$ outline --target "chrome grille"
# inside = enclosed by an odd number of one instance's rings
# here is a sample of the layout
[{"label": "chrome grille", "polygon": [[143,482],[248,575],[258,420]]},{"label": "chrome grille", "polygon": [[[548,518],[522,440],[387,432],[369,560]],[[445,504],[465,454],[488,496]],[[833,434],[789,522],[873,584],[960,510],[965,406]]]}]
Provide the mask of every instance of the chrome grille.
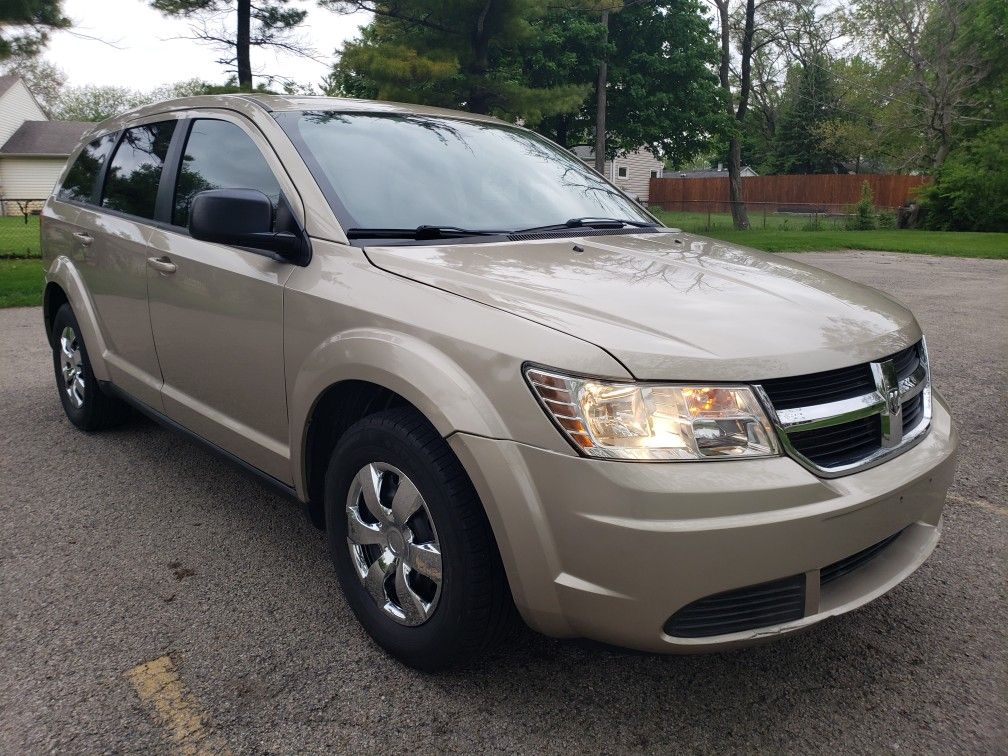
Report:
[{"label": "chrome grille", "polygon": [[762,386],[777,409],[790,409],[825,402],[855,397],[873,391],[875,386],[872,374],[868,363],[841,369],[796,377],[763,381]]},{"label": "chrome grille", "polygon": [[790,434],[790,442],[796,450],[819,467],[828,468],[840,466],[856,462],[880,449],[880,420],[878,414],[848,422],[805,431],[795,431]]},{"label": "chrome grille", "polygon": [[905,435],[919,423],[924,411],[924,398],[922,393],[902,403],[902,413],[903,431]]},{"label": "chrome grille", "polygon": [[827,477],[845,474],[877,464],[905,450],[921,439],[929,426],[931,417],[931,398],[926,345],[923,341],[878,361],[820,373],[764,381],[755,387],[765,404],[772,409],[771,416],[785,449],[795,459],[818,474]]}]

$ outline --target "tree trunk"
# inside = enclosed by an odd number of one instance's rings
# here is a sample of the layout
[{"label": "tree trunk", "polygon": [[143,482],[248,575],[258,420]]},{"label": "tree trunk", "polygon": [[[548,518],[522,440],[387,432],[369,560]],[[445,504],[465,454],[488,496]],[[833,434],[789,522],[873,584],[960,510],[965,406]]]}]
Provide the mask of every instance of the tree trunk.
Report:
[{"label": "tree trunk", "polygon": [[473,47],[473,61],[470,72],[475,83],[469,93],[467,109],[472,112],[482,114],[489,114],[491,105],[489,93],[481,83],[489,68],[489,40],[486,29],[486,19],[492,7],[492,0],[487,0],[476,20],[476,24],[471,38]]},{"label": "tree trunk", "polygon": [[243,90],[252,91],[253,83],[250,54],[251,0],[238,0],[237,9],[236,61],[239,87]]},{"label": "tree trunk", "polygon": [[729,190],[731,209],[735,229],[746,230],[750,228],[747,211],[742,193],[741,176],[741,143],[737,135],[730,140],[728,158]]},{"label": "tree trunk", "polygon": [[[595,136],[595,168],[598,173],[603,174],[606,157],[606,121],[607,99],[607,61],[604,55],[599,63],[596,87],[596,113]],[[608,27],[609,11],[603,11],[601,15],[601,22],[604,29],[603,44],[608,45]]]},{"label": "tree trunk", "polygon": [[933,159],[933,164],[932,173],[933,173],[939,170],[945,161],[950,151],[950,146],[947,142],[943,142],[939,147]]},{"label": "tree trunk", "polygon": [[738,107],[734,106],[730,75],[731,53],[729,0],[714,0],[719,14],[721,58],[719,72],[720,84],[724,94],[727,113],[733,120],[734,131],[729,143],[727,163],[729,178],[729,197],[733,221],[736,229],[747,230],[750,226],[741,188],[741,144],[739,134],[747,110],[751,84],[751,66],[755,11],[755,0],[746,0],[745,23],[741,48],[740,82]]},{"label": "tree trunk", "polygon": [[555,141],[562,146],[569,149],[569,118],[565,113],[557,117],[555,136],[556,137]]}]

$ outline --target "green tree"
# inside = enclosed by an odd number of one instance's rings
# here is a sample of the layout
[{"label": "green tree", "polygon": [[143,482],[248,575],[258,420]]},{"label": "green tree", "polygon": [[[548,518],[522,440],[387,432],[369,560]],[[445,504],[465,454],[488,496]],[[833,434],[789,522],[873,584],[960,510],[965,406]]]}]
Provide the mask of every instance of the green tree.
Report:
[{"label": "green tree", "polygon": [[512,75],[532,87],[547,88],[577,83],[584,89],[585,97],[577,108],[545,117],[535,126],[539,132],[567,148],[591,140],[595,116],[595,96],[588,97],[597,76],[599,62],[608,42],[605,28],[601,23],[599,14],[576,8],[559,8],[551,9],[532,22],[533,34],[512,62],[515,68]]},{"label": "green tree", "polygon": [[60,120],[99,121],[126,111],[143,104],[143,100],[137,92],[126,87],[87,85],[86,86],[65,88],[53,109],[53,117]]},{"label": "green tree", "polygon": [[832,73],[825,57],[820,56],[790,71],[784,94],[784,105],[775,136],[773,167],[776,173],[797,174],[833,173],[844,170],[842,157],[829,140],[824,139],[824,127],[838,120],[837,95]]},{"label": "green tree", "polygon": [[56,104],[66,83],[66,73],[60,68],[38,56],[17,55],[10,58],[2,68],[3,74],[14,74],[20,76],[44,110],[51,115],[52,111]]},{"label": "green tree", "polygon": [[[914,151],[906,157],[909,164],[937,171],[982,105],[981,88],[997,75],[996,66],[1005,61],[1004,0],[853,0],[850,15],[850,28],[867,56],[876,61],[884,72],[888,88],[885,94],[894,109],[901,112],[902,126]],[[987,23],[1003,22],[999,30],[985,28]]]},{"label": "green tree", "polygon": [[568,83],[545,87],[530,86],[521,78],[518,64],[520,52],[534,34],[532,22],[544,12],[538,0],[457,0],[437,4],[422,0],[391,0],[382,3],[369,0],[322,0],[323,5],[343,12],[370,11],[376,15],[360,38],[345,45],[326,89],[417,103],[451,107],[535,123],[545,116],[575,109],[587,94],[588,86]]},{"label": "green tree", "polygon": [[[218,62],[236,75],[239,89],[250,92],[253,87],[253,74],[251,62],[251,48],[264,48],[304,55],[310,53],[293,35],[294,30],[305,20],[307,10],[289,7],[289,0],[262,0],[258,3],[251,0],[149,0],[151,6],[166,15],[186,18],[191,21],[192,38],[209,44],[224,52]],[[233,13],[234,27],[220,22],[221,17]],[[267,76],[268,81],[281,77]]]},{"label": "green tree", "polygon": [[869,172],[894,172],[906,167],[904,157],[908,150],[905,111],[901,104],[887,101],[886,71],[858,54],[848,58],[831,61],[830,69],[834,77],[836,93],[836,116],[819,124],[817,132],[823,146],[842,161],[847,169],[856,173]]},{"label": "green tree", "polygon": [[[661,159],[680,163],[703,149],[723,130],[724,122],[718,84],[713,71],[718,55],[709,21],[696,0],[683,0],[679,2],[629,3],[610,16],[606,35],[596,15],[579,10],[555,10],[543,19],[538,33],[522,55],[525,78],[538,84],[555,85],[564,81],[592,82],[599,58],[607,56],[607,86],[605,132],[606,157],[645,146]],[[538,129],[565,146],[589,141],[594,134],[597,90],[575,111],[545,118]]]},{"label": "green tree", "polygon": [[37,54],[46,43],[51,31],[70,27],[72,21],[62,13],[62,0],[4,0],[0,5],[0,61],[16,55],[29,56]]},{"label": "green tree", "polygon": [[[64,88],[52,107],[52,117],[61,120],[100,121],[134,108],[164,100],[195,95],[215,93],[226,89],[221,87],[215,87],[199,80],[189,80],[143,92],[123,87],[90,85]],[[233,86],[229,91],[236,91]]]},{"label": "green tree", "polygon": [[934,176],[933,183],[920,193],[923,223],[926,227],[945,230],[1008,231],[1008,123],[984,130],[952,152]]},{"label": "green tree", "polygon": [[972,105],[967,118],[963,119],[961,133],[968,137],[976,134],[996,123],[1008,123],[1008,3],[1003,0],[975,0],[966,6],[963,15],[963,32],[958,44],[968,53],[972,50],[980,57],[976,64],[982,75],[969,93]]}]

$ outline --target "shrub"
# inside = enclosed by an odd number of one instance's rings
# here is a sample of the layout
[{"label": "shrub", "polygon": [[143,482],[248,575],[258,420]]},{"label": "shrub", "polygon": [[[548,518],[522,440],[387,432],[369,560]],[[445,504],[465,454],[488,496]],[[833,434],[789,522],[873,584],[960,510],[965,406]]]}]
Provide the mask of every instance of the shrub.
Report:
[{"label": "shrub", "polygon": [[850,230],[872,230],[876,228],[876,216],[871,188],[868,182],[864,181],[861,188],[859,201],[853,208],[853,213],[848,216],[847,228]]},{"label": "shrub", "polygon": [[894,211],[886,209],[878,212],[877,217],[877,225],[879,229],[893,229],[897,228],[897,216]]},{"label": "shrub", "polygon": [[920,192],[922,220],[925,228],[944,230],[1008,231],[1008,124],[984,130],[973,139],[953,150],[935,175],[933,183]]},{"label": "shrub", "polygon": [[817,215],[813,215],[801,226],[801,230],[806,231],[817,231],[822,230],[822,217]]}]

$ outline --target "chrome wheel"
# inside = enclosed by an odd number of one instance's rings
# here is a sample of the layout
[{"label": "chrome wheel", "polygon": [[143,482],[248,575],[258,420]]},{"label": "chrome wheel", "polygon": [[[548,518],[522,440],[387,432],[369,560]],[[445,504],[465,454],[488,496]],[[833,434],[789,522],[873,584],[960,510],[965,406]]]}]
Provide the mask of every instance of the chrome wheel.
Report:
[{"label": "chrome wheel", "polygon": [[66,325],[61,333],[59,346],[61,351],[60,358],[61,371],[64,383],[64,390],[73,408],[80,409],[84,403],[85,383],[83,361],[80,342],[72,326]]},{"label": "chrome wheel", "polygon": [[371,463],[360,469],[351,484],[346,504],[347,542],[354,569],[371,598],[388,616],[399,624],[414,626],[422,624],[433,614],[441,594],[442,567],[440,544],[429,509],[415,485],[398,468],[382,463]]}]

